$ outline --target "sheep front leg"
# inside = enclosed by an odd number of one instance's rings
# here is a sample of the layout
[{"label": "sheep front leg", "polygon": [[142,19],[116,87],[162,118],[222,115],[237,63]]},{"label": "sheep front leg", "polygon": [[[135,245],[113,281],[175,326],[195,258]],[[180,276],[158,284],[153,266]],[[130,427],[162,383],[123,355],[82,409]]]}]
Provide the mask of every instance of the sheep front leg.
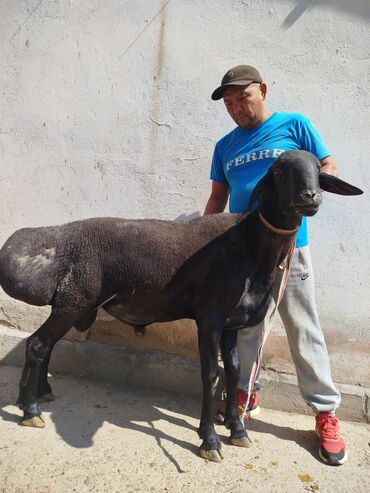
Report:
[{"label": "sheep front leg", "polygon": [[220,335],[222,328],[217,329],[217,325],[211,327],[209,321],[198,323],[198,338],[201,366],[201,370],[203,389],[203,398],[201,419],[198,433],[203,442],[200,448],[200,453],[201,457],[214,462],[220,462],[223,458],[221,451],[221,443],[214,427],[212,408],[212,399],[216,389],[219,376],[218,363],[217,358]]},{"label": "sheep front leg", "polygon": [[237,330],[224,330],[221,335],[220,346],[225,369],[227,398],[226,405],[225,419],[224,423],[226,428],[231,429],[230,440],[231,444],[243,447],[249,447],[251,443],[243,424],[239,418],[238,413],[236,391],[240,376],[240,364],[239,355],[237,349]]}]

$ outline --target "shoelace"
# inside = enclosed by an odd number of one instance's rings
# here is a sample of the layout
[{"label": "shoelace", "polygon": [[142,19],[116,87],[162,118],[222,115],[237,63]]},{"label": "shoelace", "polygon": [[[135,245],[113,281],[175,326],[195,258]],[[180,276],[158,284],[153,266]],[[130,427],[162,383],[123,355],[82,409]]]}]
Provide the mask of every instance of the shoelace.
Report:
[{"label": "shoelace", "polygon": [[339,436],[339,432],[338,428],[337,419],[335,416],[327,415],[328,416],[319,417],[318,420],[318,426],[320,430],[320,434],[324,434],[326,438],[333,439],[337,439]]}]

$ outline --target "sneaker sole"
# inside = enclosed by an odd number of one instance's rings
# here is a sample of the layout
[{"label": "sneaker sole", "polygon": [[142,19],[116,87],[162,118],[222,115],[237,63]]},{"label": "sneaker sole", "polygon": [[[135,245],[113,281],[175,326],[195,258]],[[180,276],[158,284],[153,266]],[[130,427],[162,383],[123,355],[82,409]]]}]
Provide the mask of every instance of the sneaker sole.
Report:
[{"label": "sneaker sole", "polygon": [[[323,455],[321,450],[321,446],[319,446],[319,456],[322,462],[324,462],[326,465],[337,466],[344,464],[348,459],[348,452],[346,449],[344,457],[341,459],[336,459],[336,462],[329,462],[327,458]],[[316,428],[315,432],[318,438],[320,438],[320,434],[318,430]]]},{"label": "sneaker sole", "polygon": [[261,413],[261,409],[260,406],[258,406],[256,407],[247,413],[250,417],[254,417],[260,414]]}]

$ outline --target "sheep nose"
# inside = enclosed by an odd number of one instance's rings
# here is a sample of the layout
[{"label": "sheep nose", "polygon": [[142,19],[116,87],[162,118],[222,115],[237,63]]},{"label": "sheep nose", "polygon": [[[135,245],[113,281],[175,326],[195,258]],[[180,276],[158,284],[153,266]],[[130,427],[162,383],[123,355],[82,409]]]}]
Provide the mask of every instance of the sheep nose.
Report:
[{"label": "sheep nose", "polygon": [[301,192],[301,196],[305,199],[308,199],[313,200],[317,197],[318,193],[317,191],[307,189]]}]

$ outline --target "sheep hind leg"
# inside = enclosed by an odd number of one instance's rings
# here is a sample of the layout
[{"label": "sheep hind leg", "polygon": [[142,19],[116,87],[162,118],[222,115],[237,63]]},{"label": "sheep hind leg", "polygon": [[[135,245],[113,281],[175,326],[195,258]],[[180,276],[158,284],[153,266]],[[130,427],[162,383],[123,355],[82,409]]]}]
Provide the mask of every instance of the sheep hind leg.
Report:
[{"label": "sheep hind leg", "polygon": [[[19,396],[17,403],[23,412],[23,418],[20,425],[41,428],[45,426],[45,422],[41,414],[38,399],[40,379],[43,385],[47,376],[47,370],[50,357],[53,348],[57,341],[63,337],[73,325],[85,315],[86,311],[79,307],[71,308],[53,309],[49,317],[43,325],[33,334],[27,339],[26,346],[26,359],[19,387]],[[45,386],[40,392],[51,390],[50,386]]]},{"label": "sheep hind leg", "polygon": [[239,418],[237,406],[236,391],[240,375],[240,363],[237,348],[237,330],[224,330],[221,336],[220,343],[221,352],[224,364],[226,378],[227,392],[225,419],[224,423],[226,428],[231,429],[230,440],[231,444],[240,447],[250,447],[251,443],[243,424]]},{"label": "sheep hind leg", "polygon": [[[37,394],[37,399],[39,403],[44,403],[51,402],[55,400],[55,396],[52,391],[52,389],[48,381],[48,369],[51,355],[54,345],[50,349],[41,366]],[[95,320],[97,315],[97,310],[94,310],[74,324],[74,327],[80,332],[84,332],[89,329]]]},{"label": "sheep hind leg", "polygon": [[54,401],[55,397],[52,391],[52,389],[48,381],[48,370],[51,354],[54,346],[52,346],[43,361],[40,369],[40,373],[37,390],[37,399],[39,403],[45,403]]}]

